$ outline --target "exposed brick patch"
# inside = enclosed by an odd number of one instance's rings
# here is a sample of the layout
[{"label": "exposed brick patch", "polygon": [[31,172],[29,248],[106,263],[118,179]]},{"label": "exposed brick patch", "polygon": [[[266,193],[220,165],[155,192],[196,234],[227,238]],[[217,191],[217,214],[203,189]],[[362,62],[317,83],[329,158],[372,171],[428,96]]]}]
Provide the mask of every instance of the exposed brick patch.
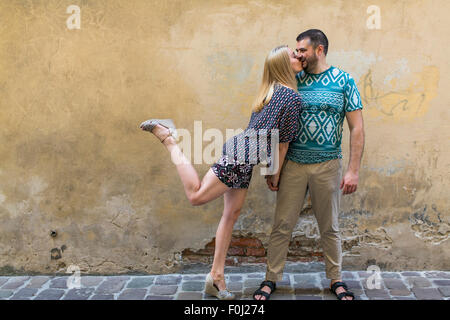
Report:
[{"label": "exposed brick patch", "polygon": [[245,251],[245,255],[247,256],[251,256],[262,257],[266,256],[266,252],[264,248],[246,248]]},{"label": "exposed brick patch", "polygon": [[232,238],[230,245],[230,247],[239,247],[248,248],[246,247],[255,248],[263,248],[262,242],[259,240],[255,238],[246,238],[242,237],[240,238]]},{"label": "exposed brick patch", "polygon": [[[242,263],[266,263],[267,251],[260,239],[252,237],[232,237],[227,255],[226,264],[228,266],[238,265]],[[290,243],[287,256],[287,261],[304,262],[323,261],[323,254],[318,239],[311,239],[304,237],[294,237]],[[215,237],[210,242],[206,244],[204,248],[196,250],[186,249],[182,252],[183,261],[188,262],[212,263],[214,255],[215,245]]]}]

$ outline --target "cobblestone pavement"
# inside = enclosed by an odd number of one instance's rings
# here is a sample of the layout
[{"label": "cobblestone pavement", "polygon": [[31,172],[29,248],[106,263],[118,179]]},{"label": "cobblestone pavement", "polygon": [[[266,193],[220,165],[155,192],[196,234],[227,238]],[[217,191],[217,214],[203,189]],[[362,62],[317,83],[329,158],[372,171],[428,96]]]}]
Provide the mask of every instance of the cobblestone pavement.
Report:
[{"label": "cobblestone pavement", "polygon": [[[17,300],[31,299],[36,300],[104,300],[118,299],[139,300],[186,300],[217,299],[204,293],[204,284],[206,273],[199,274],[178,274],[141,276],[137,275],[102,276],[85,276],[81,275],[80,288],[67,288],[67,281],[69,276],[0,276],[0,299]],[[369,289],[367,279],[372,274],[362,271],[343,272],[343,279],[359,300],[379,299],[420,300],[424,299],[443,300],[450,300],[450,272],[438,271],[381,272],[380,289]],[[270,299],[289,300],[322,300],[337,299],[328,290],[329,280],[325,278],[325,272],[317,272],[299,273],[292,272],[284,274],[283,281],[277,283],[277,290]],[[226,275],[227,286],[240,300],[251,300],[253,292],[258,288],[260,283],[264,278],[264,272],[241,273],[235,272]]]}]

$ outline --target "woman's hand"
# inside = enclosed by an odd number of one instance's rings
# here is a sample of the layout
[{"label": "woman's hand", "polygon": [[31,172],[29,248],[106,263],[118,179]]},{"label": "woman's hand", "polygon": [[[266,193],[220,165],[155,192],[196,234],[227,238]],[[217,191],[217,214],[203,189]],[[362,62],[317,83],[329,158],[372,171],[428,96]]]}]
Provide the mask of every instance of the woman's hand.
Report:
[{"label": "woman's hand", "polygon": [[266,181],[270,190],[273,191],[278,191],[279,176],[281,175],[277,174],[275,175],[270,175],[266,176]]}]

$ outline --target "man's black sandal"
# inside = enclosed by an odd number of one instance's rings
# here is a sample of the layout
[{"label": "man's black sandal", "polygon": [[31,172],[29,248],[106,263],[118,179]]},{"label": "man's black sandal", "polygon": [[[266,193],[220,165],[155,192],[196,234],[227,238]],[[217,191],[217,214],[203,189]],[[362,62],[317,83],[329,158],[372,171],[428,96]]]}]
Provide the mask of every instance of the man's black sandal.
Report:
[{"label": "man's black sandal", "polygon": [[[333,294],[334,293],[339,300],[343,300],[341,299],[346,296],[350,296],[355,300],[354,292],[348,291],[347,285],[343,282],[336,282],[331,286],[330,290]],[[347,291],[337,294],[336,291],[338,287],[342,287]]]},{"label": "man's black sandal", "polygon": [[[260,288],[256,290],[254,294],[253,295],[253,299],[256,300],[258,300],[254,297],[257,295],[260,295],[265,297],[265,300],[269,300],[271,295],[276,289],[276,283],[271,281],[264,281],[260,284]],[[269,294],[261,289],[265,286],[270,287],[271,291]],[[260,298],[259,300],[261,300]]]}]

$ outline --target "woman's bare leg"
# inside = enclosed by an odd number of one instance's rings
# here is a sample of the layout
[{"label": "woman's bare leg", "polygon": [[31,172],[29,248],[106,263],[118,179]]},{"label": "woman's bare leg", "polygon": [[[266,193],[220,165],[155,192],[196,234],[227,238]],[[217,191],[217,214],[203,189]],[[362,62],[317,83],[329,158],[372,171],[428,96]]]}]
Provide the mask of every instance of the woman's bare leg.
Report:
[{"label": "woman's bare leg", "polygon": [[[230,188],[220,181],[210,168],[201,181],[195,169],[190,162],[181,151],[173,137],[169,136],[164,140],[163,144],[168,150],[170,152],[172,161],[175,165],[178,173],[183,184],[186,195],[191,204],[195,206],[204,204],[217,198],[225,193]],[[153,128],[152,133],[160,139],[166,137],[168,133],[168,129],[160,125],[158,125]]]},{"label": "woman's bare leg", "polygon": [[[233,227],[239,216],[246,197],[247,191],[249,189],[231,189],[224,194],[224,207],[223,214],[218,227],[216,234],[214,259],[211,272],[213,279],[223,278],[226,257],[231,239]],[[226,285],[224,280],[217,280],[219,281],[214,281],[220,290],[226,289]]]}]

